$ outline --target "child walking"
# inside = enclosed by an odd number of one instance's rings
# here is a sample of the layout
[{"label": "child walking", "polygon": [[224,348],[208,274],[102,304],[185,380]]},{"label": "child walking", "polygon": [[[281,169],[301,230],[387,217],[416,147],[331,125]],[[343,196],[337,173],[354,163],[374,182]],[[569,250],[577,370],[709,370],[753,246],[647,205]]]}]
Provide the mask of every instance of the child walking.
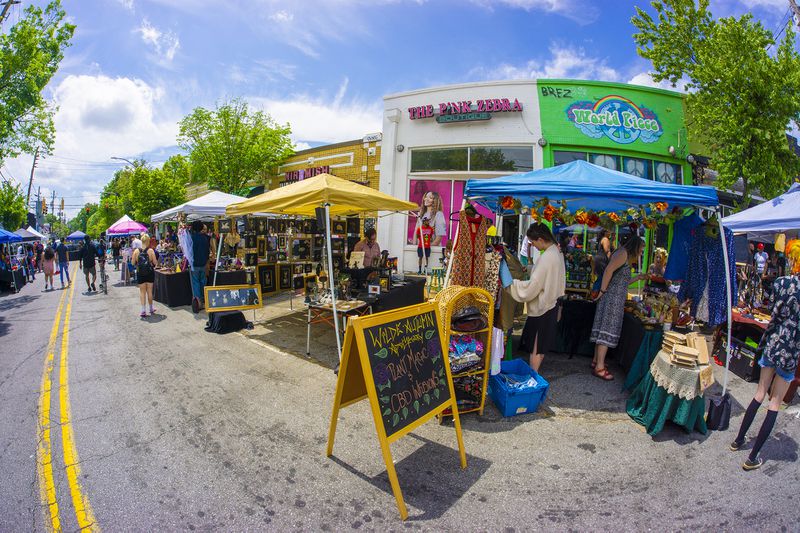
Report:
[{"label": "child walking", "polygon": [[417,229],[414,236],[414,242],[417,246],[418,262],[418,274],[422,274],[423,256],[425,260],[425,272],[428,273],[428,265],[431,252],[431,241],[434,230],[430,225],[428,217],[423,217],[421,224]]}]

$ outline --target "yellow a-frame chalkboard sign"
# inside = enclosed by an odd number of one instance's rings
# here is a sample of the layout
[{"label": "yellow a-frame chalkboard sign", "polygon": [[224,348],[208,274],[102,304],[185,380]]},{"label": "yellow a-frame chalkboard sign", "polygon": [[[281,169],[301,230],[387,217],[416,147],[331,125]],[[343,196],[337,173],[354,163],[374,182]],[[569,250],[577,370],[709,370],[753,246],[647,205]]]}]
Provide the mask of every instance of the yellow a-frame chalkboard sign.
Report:
[{"label": "yellow a-frame chalkboard sign", "polygon": [[396,499],[401,518],[405,520],[408,515],[392,459],[389,445],[448,408],[452,410],[462,469],[466,467],[466,457],[450,371],[448,348],[442,336],[437,305],[433,304],[422,304],[368,316],[351,319],[347,326],[330,425],[327,450],[327,457],[332,455],[339,410],[365,398],[369,400],[390,483]]}]

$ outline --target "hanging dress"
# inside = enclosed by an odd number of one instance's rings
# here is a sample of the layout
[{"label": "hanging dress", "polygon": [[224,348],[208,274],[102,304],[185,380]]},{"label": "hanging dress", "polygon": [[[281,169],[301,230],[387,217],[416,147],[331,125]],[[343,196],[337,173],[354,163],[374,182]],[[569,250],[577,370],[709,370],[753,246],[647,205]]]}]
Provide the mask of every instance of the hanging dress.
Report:
[{"label": "hanging dress", "polygon": [[488,219],[479,214],[475,217],[470,217],[462,210],[459,214],[459,227],[456,246],[453,253],[452,279],[451,284],[455,285],[485,288],[486,233],[490,225]]}]

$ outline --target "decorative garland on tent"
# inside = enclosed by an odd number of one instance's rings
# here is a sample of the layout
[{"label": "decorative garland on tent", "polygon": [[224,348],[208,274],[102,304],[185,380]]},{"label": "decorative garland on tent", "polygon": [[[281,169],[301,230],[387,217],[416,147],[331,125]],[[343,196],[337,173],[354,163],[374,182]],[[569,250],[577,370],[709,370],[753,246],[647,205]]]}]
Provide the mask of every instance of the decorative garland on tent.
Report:
[{"label": "decorative garland on tent", "polygon": [[509,196],[499,198],[499,206],[506,211],[513,211],[517,214],[529,209],[533,220],[544,220],[551,222],[555,220],[565,225],[579,224],[594,228],[599,226],[609,228],[627,225],[634,229],[643,226],[649,229],[655,229],[658,225],[674,222],[683,216],[682,210],[676,206],[668,212],[669,205],[665,202],[657,202],[636,208],[631,208],[620,212],[579,209],[573,213],[568,209],[565,200],[553,203],[547,198],[536,201],[531,207],[523,206],[519,199]]}]

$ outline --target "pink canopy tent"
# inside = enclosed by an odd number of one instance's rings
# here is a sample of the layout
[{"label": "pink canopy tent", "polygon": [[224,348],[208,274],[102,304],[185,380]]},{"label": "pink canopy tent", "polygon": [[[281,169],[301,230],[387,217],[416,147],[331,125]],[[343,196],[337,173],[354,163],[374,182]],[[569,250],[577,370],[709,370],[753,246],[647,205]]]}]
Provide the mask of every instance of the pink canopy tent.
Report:
[{"label": "pink canopy tent", "polygon": [[147,231],[147,227],[144,225],[134,221],[127,215],[125,215],[109,227],[106,231],[106,235],[111,236],[115,236],[139,234]]}]

